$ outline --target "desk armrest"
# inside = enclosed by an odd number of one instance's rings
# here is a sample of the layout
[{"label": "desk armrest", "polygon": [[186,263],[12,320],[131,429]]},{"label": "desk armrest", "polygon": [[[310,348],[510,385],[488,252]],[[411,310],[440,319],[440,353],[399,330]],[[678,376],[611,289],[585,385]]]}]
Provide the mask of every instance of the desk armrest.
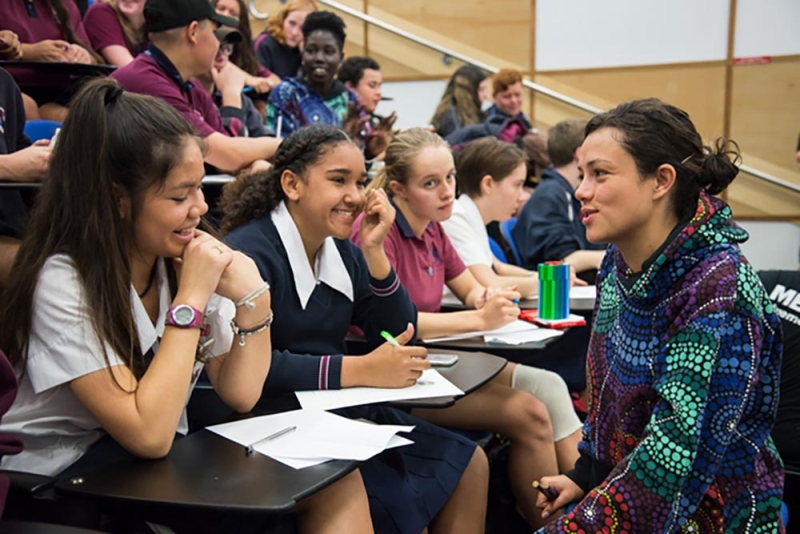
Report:
[{"label": "desk armrest", "polygon": [[57,479],[53,477],[24,472],[5,470],[0,470],[0,474],[7,476],[10,481],[10,486],[11,492],[17,493],[23,495],[33,495],[48,489],[53,486]]}]

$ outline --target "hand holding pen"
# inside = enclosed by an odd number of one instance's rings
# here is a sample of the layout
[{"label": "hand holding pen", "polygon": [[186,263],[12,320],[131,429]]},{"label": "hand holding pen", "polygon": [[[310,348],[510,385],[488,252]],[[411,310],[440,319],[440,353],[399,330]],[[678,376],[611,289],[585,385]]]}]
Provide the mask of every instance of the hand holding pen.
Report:
[{"label": "hand holding pen", "polygon": [[533,487],[539,490],[539,494],[535,505],[542,510],[542,518],[546,519],[570,503],[580,501],[584,496],[584,491],[571,479],[564,475],[549,477],[544,477],[532,483]]},{"label": "hand holding pen", "polygon": [[414,385],[424,370],[429,369],[431,365],[427,360],[427,351],[424,347],[406,346],[413,339],[414,325],[408,324],[405,331],[393,337],[390,333],[382,334],[387,341],[368,354],[358,359],[359,373],[362,378],[356,385],[375,387],[399,388]]}]

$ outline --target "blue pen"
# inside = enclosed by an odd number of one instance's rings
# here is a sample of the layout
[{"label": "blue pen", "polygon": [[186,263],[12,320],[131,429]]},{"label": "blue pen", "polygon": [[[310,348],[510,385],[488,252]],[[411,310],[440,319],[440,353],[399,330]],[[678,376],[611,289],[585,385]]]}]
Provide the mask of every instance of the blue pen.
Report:
[{"label": "blue pen", "polygon": [[512,302],[518,305],[520,304],[520,299],[513,299]]}]

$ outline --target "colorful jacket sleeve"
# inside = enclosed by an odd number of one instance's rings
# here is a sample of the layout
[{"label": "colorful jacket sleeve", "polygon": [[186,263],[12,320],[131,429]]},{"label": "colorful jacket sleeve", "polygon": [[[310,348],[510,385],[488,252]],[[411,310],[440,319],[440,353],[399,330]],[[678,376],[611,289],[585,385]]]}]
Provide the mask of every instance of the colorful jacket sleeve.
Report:
[{"label": "colorful jacket sleeve", "polygon": [[[755,444],[767,442],[777,405],[777,395],[758,396],[754,390],[769,391],[769,382],[778,382],[761,360],[762,350],[773,354],[776,333],[769,331],[754,311],[756,307],[731,292],[720,291],[679,327],[674,326],[653,367],[653,385],[657,395],[653,411],[641,442],[614,467],[602,483],[589,492],[573,511],[544,528],[543,532],[598,532],[606,528],[618,532],[678,532],[691,518],[706,517],[710,525],[698,525],[698,532],[719,532],[724,497],[715,492],[714,479],[744,475],[758,449]],[[731,450],[733,437],[746,436],[751,449]],[[736,294],[746,291],[747,272],[739,272]],[[737,509],[737,503],[724,502],[726,512]],[[751,459],[749,465],[746,460],[731,463],[731,457]],[[698,508],[709,513],[697,515]],[[750,504],[740,503],[742,510]]]}]

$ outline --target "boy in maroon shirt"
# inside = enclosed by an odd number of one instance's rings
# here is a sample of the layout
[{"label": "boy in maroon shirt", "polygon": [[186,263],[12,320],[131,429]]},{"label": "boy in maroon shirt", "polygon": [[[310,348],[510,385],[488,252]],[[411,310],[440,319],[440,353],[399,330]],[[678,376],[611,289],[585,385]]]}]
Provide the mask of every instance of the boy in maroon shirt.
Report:
[{"label": "boy in maroon shirt", "polygon": [[[220,25],[236,27],[239,21],[217,14],[207,0],[148,0],[145,9],[145,25],[151,44],[146,52],[138,56],[128,65],[115,71],[112,75],[128,90],[161,98],[177,109],[194,127],[198,134],[206,140],[208,150],[205,159],[207,163],[224,171],[237,171],[264,159],[272,157],[280,141],[270,137],[250,138],[232,137],[225,127],[209,95],[191,82],[191,78],[204,74],[211,69],[219,46],[219,41],[216,32]],[[241,109],[241,89],[228,91],[221,87],[223,105]]]}]

